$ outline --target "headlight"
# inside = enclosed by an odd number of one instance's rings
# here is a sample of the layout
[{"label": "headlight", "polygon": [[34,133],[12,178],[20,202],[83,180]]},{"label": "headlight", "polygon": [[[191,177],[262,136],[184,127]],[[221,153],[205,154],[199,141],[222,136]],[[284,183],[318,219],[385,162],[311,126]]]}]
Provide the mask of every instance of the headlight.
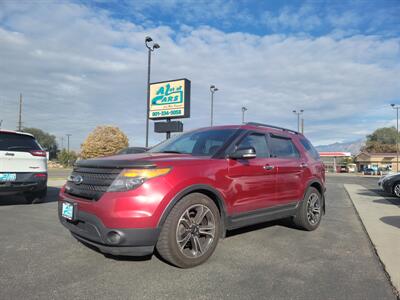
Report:
[{"label": "headlight", "polygon": [[124,169],[113,182],[108,189],[107,192],[116,192],[132,190],[138,187],[142,184],[147,180],[156,177],[165,175],[170,172],[171,168],[158,168],[154,169]]}]

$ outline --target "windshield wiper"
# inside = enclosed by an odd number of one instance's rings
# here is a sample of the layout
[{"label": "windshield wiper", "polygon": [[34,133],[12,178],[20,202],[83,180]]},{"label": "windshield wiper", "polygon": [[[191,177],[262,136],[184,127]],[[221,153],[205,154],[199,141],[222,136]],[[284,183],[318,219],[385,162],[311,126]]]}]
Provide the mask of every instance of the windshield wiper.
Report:
[{"label": "windshield wiper", "polygon": [[169,150],[165,150],[160,152],[161,153],[168,153],[183,154],[188,154],[186,153],[181,152],[179,151]]}]

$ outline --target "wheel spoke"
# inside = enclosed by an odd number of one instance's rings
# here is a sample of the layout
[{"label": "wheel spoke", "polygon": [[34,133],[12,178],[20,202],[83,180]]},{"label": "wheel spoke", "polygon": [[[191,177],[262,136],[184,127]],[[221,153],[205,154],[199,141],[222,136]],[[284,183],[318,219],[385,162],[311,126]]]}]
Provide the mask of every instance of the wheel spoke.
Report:
[{"label": "wheel spoke", "polygon": [[320,212],[320,208],[319,207],[315,207],[312,209],[312,213],[317,214],[321,213]]},{"label": "wheel spoke", "polygon": [[196,213],[196,217],[195,215],[194,221],[196,224],[200,224],[206,215],[209,211],[209,209],[208,208],[203,206],[199,206],[199,210]]},{"label": "wheel spoke", "polygon": [[183,218],[180,220],[180,224],[181,224],[186,228],[190,228],[190,224],[191,225],[189,220]]},{"label": "wheel spoke", "polygon": [[208,235],[212,238],[214,238],[214,232],[215,226],[213,225],[208,225],[206,226],[200,226],[199,229],[199,233],[204,235]]},{"label": "wheel spoke", "polygon": [[202,246],[200,241],[198,237],[197,236],[193,236],[192,239],[191,238],[194,254],[196,256],[201,255],[203,252]]},{"label": "wheel spoke", "polygon": [[186,236],[181,239],[177,241],[180,245],[180,249],[182,250],[186,245],[191,238],[192,235],[189,233],[187,233]]}]

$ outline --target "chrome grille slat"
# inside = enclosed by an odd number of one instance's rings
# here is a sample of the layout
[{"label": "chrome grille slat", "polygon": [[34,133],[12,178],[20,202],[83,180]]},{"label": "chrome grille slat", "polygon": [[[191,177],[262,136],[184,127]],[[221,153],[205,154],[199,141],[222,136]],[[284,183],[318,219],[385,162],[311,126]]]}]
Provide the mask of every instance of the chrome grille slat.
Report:
[{"label": "chrome grille slat", "polygon": [[97,200],[106,192],[108,188],[118,175],[121,171],[121,169],[101,168],[75,167],[71,175],[76,176],[80,175],[83,179],[82,183],[77,185],[73,182],[67,182],[66,193],[74,196],[91,200]]}]

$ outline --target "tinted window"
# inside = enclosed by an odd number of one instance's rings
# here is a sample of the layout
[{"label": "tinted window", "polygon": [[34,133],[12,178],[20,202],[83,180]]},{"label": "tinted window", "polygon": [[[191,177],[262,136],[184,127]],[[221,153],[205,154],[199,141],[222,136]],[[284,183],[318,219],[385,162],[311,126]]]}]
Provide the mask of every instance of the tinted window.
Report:
[{"label": "tinted window", "polygon": [[296,158],[300,157],[299,153],[297,149],[293,143],[291,139],[287,138],[279,137],[275,136],[271,136],[269,140],[269,146],[274,157],[291,158]]},{"label": "tinted window", "polygon": [[319,160],[320,157],[318,152],[307,139],[300,139],[301,144],[302,144],[306,151],[307,152],[311,155],[314,159]]},{"label": "tinted window", "polygon": [[166,153],[170,152],[174,153],[174,152],[194,155],[199,156],[211,156],[216,153],[237,130],[237,129],[219,129],[211,130],[199,131],[194,131],[186,133],[165,141],[149,150],[148,152],[166,152]]},{"label": "tinted window", "polygon": [[246,148],[253,147],[256,151],[257,158],[258,157],[270,157],[267,144],[265,135],[261,134],[253,133],[249,135],[248,135],[239,143],[238,148]]},{"label": "tinted window", "polygon": [[7,151],[7,150],[12,151],[19,151],[19,152],[35,150],[42,150],[41,148],[33,137],[29,136],[11,133],[7,133],[1,132],[0,135],[0,150]]}]

